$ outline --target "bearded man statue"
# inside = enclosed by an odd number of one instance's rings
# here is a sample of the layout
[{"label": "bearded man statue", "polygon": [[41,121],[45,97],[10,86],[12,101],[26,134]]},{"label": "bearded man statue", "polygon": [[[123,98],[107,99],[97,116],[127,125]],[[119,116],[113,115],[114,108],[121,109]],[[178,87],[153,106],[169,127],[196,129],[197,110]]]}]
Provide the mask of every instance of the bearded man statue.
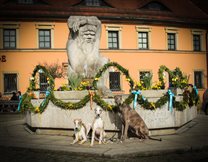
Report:
[{"label": "bearded man statue", "polygon": [[97,72],[98,69],[108,62],[108,59],[105,58],[100,55],[99,50],[100,41],[101,29],[101,24],[100,19],[99,21],[97,17],[91,16],[70,16],[68,20],[68,25],[70,32],[69,34],[69,38],[67,44],[67,49],[69,68],[68,72],[69,74],[76,73],[74,74],[80,75],[85,78],[93,78]]}]

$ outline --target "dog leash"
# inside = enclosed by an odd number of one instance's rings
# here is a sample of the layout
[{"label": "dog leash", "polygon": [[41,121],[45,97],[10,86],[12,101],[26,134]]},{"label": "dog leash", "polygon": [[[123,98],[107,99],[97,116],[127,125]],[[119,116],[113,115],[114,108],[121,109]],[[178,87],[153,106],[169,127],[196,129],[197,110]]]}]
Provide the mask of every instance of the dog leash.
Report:
[{"label": "dog leash", "polygon": [[[115,137],[117,133],[115,132],[111,137],[107,139],[107,141],[116,142],[118,141],[118,137]],[[115,130],[116,130],[116,126],[117,120],[116,119],[115,112],[112,113],[114,113],[114,117],[115,121],[114,119],[115,126]]]}]

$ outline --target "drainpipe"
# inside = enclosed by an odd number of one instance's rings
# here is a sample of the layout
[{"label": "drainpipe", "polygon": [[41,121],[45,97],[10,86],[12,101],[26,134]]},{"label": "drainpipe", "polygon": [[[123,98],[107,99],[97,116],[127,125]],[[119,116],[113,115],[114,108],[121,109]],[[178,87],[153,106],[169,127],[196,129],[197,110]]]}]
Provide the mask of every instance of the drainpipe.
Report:
[{"label": "drainpipe", "polygon": [[208,28],[206,31],[206,50],[205,48],[206,52],[206,67],[207,69],[206,68],[207,72],[206,76],[207,80],[207,89],[208,87]]}]

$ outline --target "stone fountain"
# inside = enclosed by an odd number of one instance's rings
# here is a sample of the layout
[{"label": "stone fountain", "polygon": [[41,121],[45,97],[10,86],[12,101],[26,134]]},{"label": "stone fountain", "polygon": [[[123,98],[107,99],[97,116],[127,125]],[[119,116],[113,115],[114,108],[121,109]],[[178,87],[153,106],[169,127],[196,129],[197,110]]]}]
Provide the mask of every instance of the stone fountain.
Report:
[{"label": "stone fountain", "polygon": [[[68,72],[68,76],[75,75],[80,75],[85,78],[93,78],[97,72],[98,69],[107,63],[108,63],[108,59],[101,56],[99,52],[99,48],[101,31],[101,24],[100,20],[96,17],[92,16],[71,16],[68,20],[68,26],[70,31],[67,46],[68,61],[69,65]],[[26,119],[26,124],[35,129],[39,132],[43,132],[48,133],[55,130],[60,132],[60,130],[68,132],[68,129],[73,130],[73,120],[77,118],[81,118],[84,123],[92,123],[94,116],[94,111],[92,111],[90,107],[90,103],[87,103],[83,108],[75,110],[68,110],[60,108],[55,105],[50,101],[46,109],[43,113],[34,113],[27,110]],[[177,111],[174,109],[173,111],[169,111],[168,107],[168,103],[155,110],[148,110],[144,109],[139,105],[137,105],[136,110],[141,116],[144,120],[153,135],[170,134],[175,133],[175,131],[183,125],[191,120],[196,117],[197,113],[196,107],[187,108],[183,111]],[[105,111],[102,115],[102,117],[105,122],[105,129],[107,130],[116,131],[120,130],[121,124],[120,120],[117,114],[109,111]],[[66,102],[77,102],[83,97],[88,94],[86,90],[83,95],[70,92],[63,92],[54,92],[55,97],[60,99]],[[148,99],[149,101],[154,102],[167,92],[167,90],[162,90],[158,91],[152,90],[154,91],[142,91],[142,95]],[[105,82],[106,76],[104,76],[102,80],[98,83],[98,88],[105,89]],[[40,105],[43,99],[32,100],[32,104],[36,106]],[[112,104],[114,104],[114,100],[106,97],[105,102]],[[176,96],[176,100],[182,100],[181,96]],[[97,107],[96,103],[93,103],[93,108]],[[124,98],[127,96],[123,96]]]}]

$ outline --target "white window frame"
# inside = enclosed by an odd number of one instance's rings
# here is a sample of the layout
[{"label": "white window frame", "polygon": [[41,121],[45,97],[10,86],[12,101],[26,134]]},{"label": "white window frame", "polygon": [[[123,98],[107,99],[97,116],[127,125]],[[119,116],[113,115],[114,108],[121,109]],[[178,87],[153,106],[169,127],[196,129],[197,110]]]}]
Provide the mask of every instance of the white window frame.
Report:
[{"label": "white window frame", "polygon": [[[192,50],[195,52],[199,52],[204,51],[203,40],[203,35],[204,31],[199,29],[193,29],[191,30],[192,38]],[[193,37],[195,35],[200,35],[200,51],[194,51]]]},{"label": "white window frame", "polygon": [[[165,28],[166,36],[166,49],[169,51],[176,51],[180,49],[178,39],[179,41],[178,36],[178,28],[168,27]],[[172,34],[170,33],[175,34],[175,42],[176,40],[175,45],[175,50],[169,50],[168,47],[168,33]]]},{"label": "white window frame", "polygon": [[[122,49],[122,42],[121,44],[122,36],[122,27],[121,26],[113,25],[107,25],[105,26],[106,30],[106,41],[107,45],[106,45],[109,50],[117,50]],[[118,41],[119,48],[117,49],[109,49],[108,42],[108,31],[118,31],[118,37],[119,37],[118,39],[119,43]]]},{"label": "white window frame", "polygon": [[150,50],[151,48],[151,29],[152,31],[151,27],[145,26],[136,26],[137,38],[137,49],[143,50],[139,48],[139,32],[147,32],[148,34],[148,48],[147,49],[143,49],[146,50]]},{"label": "white window frame", "polygon": [[[47,23],[37,23],[36,25],[35,23],[36,31],[36,39],[37,39],[36,43],[36,47],[41,50],[45,50],[54,48],[54,32],[55,24]],[[51,30],[51,48],[44,48],[46,49],[42,48],[39,48],[39,29],[46,29]]]},{"label": "white window frame", "polygon": [[[4,49],[3,42],[4,44],[3,39],[3,30],[6,29],[15,29],[16,31],[16,47],[15,49],[19,48],[19,32],[20,24],[18,23],[9,22],[7,23],[0,23],[0,49]],[[9,48],[5,50],[10,50]],[[11,49],[11,50],[15,50],[13,49],[15,48]]]}]

